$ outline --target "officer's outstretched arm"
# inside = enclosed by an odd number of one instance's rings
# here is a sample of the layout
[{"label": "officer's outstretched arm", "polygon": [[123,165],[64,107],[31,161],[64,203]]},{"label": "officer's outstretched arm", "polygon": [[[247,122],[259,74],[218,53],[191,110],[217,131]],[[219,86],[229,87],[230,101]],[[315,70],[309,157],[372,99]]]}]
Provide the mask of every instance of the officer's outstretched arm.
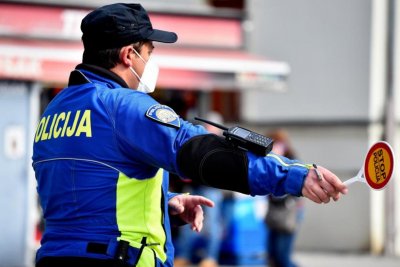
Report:
[{"label": "officer's outstretched arm", "polygon": [[186,142],[181,148],[178,154],[178,166],[184,175],[202,184],[213,187],[230,190],[253,195],[260,195],[273,194],[277,196],[288,194],[296,196],[304,196],[317,203],[327,203],[331,199],[338,200],[341,194],[347,194],[347,187],[342,183],[338,177],[328,170],[320,166],[318,168],[321,177],[317,177],[316,165],[308,165],[271,153],[264,157],[260,157],[232,146],[233,145],[217,135],[206,134],[193,137]]},{"label": "officer's outstretched arm", "polygon": [[193,137],[186,142],[179,151],[177,160],[179,169],[185,176],[205,185],[217,188],[230,190],[253,195],[264,195],[269,194],[280,195],[289,194],[299,196],[302,194],[302,189],[305,178],[309,170],[309,166],[273,154],[269,154],[265,157],[260,157],[235,147],[223,138],[216,135],[208,134]]}]

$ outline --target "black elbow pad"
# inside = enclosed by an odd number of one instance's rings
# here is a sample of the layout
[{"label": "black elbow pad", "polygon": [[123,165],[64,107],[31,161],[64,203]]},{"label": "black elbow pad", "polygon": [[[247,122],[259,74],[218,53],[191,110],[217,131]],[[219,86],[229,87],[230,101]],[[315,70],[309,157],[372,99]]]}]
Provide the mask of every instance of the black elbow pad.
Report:
[{"label": "black elbow pad", "polygon": [[248,182],[248,159],[245,151],[235,147],[223,138],[212,134],[204,134],[206,135],[195,136],[186,142],[178,153],[178,165],[183,174],[187,177],[201,184],[212,187],[234,191],[246,194],[250,194]]}]

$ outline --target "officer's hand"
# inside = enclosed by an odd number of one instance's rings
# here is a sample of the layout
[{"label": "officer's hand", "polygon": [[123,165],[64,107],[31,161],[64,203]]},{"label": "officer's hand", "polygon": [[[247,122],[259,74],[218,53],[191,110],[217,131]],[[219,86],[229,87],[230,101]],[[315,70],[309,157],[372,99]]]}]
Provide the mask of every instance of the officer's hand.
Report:
[{"label": "officer's hand", "polygon": [[177,215],[184,221],[191,224],[192,231],[200,232],[203,226],[203,219],[204,221],[203,211],[200,205],[205,205],[209,207],[213,207],[214,205],[213,201],[201,196],[195,196],[185,194],[181,194],[174,197],[169,200],[168,204],[171,215]]},{"label": "officer's hand", "polygon": [[306,177],[303,187],[302,192],[303,196],[308,198],[313,201],[317,203],[328,203],[331,197],[335,201],[339,200],[340,196],[340,193],[345,194],[348,192],[347,188],[336,175],[331,172],[325,168],[318,166],[318,170],[323,178],[319,182],[317,174],[313,168],[310,169]]}]

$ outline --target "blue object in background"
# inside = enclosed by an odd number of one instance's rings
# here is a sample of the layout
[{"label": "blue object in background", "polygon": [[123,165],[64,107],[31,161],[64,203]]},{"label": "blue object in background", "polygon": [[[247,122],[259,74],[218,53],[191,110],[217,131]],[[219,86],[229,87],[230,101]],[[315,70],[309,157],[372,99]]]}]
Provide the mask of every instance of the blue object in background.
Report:
[{"label": "blue object in background", "polygon": [[257,216],[258,212],[257,202],[262,201],[266,201],[264,196],[261,200],[259,197],[241,197],[224,201],[224,218],[226,222],[226,226],[220,254],[220,263],[228,265],[244,265],[248,266],[255,265],[266,265],[267,237],[268,231],[264,222],[264,216]]}]

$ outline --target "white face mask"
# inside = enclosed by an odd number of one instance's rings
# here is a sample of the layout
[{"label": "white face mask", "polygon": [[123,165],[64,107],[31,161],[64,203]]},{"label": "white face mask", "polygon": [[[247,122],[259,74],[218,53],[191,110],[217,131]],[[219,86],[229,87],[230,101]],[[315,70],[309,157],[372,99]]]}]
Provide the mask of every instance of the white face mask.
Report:
[{"label": "white face mask", "polygon": [[150,93],[154,92],[157,80],[158,79],[159,69],[158,65],[154,62],[151,56],[149,58],[147,62],[144,60],[136,50],[134,50],[135,52],[139,57],[145,64],[144,70],[142,75],[140,78],[139,76],[131,66],[130,69],[135,76],[139,79],[139,84],[137,90],[146,93]]}]

